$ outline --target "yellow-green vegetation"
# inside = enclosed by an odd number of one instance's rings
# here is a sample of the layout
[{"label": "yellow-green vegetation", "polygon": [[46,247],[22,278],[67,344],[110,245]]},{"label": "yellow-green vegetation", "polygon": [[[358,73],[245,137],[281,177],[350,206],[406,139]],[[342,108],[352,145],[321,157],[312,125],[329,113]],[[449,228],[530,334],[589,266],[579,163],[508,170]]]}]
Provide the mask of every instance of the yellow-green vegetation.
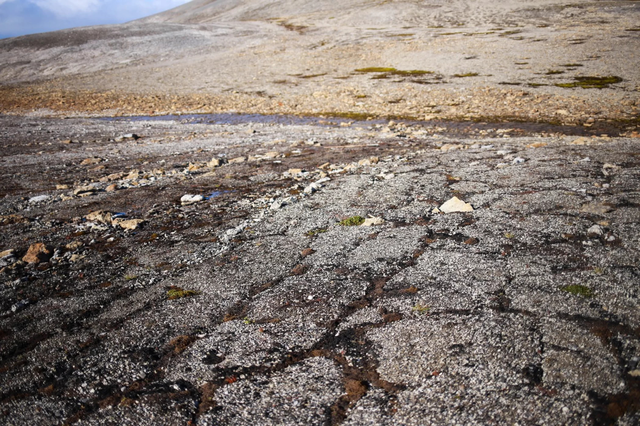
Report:
[{"label": "yellow-green vegetation", "polygon": [[508,239],[511,239],[515,238],[515,234],[514,234],[510,232],[506,232],[504,235],[504,237]]},{"label": "yellow-green vegetation", "polygon": [[539,83],[528,83],[529,88],[530,87],[535,87],[533,88],[537,87],[548,86],[547,84]]},{"label": "yellow-green vegetation", "polygon": [[550,70],[546,72],[546,75],[551,75],[562,74],[566,71],[560,70]]},{"label": "yellow-green vegetation", "polygon": [[629,29],[625,29],[625,31],[635,32],[639,32],[640,30],[640,28],[627,28]]},{"label": "yellow-green vegetation", "polygon": [[315,228],[317,229],[309,230],[306,234],[306,236],[311,237],[313,237],[322,233],[328,232],[326,228]]},{"label": "yellow-green vegetation", "polygon": [[192,290],[185,290],[179,287],[175,286],[171,286],[167,291],[168,300],[173,300],[182,298],[195,296],[200,294],[199,292]]},{"label": "yellow-green vegetation", "polygon": [[574,82],[566,83],[561,83],[555,84],[555,86],[565,88],[573,88],[580,87],[585,89],[589,89],[594,88],[600,89],[609,87],[611,84],[615,84],[619,83],[624,80],[620,77],[614,76],[599,77],[591,76],[582,76],[580,77],[574,77]]},{"label": "yellow-green vegetation", "polygon": [[378,79],[383,78],[387,78],[392,75],[399,76],[418,76],[431,74],[435,73],[433,71],[419,70],[399,70],[395,68],[388,67],[371,67],[369,68],[362,68],[354,70],[360,73],[376,73],[381,75],[373,77]]},{"label": "yellow-green vegetation", "polygon": [[569,68],[582,67],[583,65],[584,64],[574,63],[570,63],[566,64],[562,64],[561,66]]},{"label": "yellow-green vegetation", "polygon": [[593,297],[593,291],[588,287],[581,285],[570,285],[562,287],[560,289],[571,294],[581,296],[586,298],[590,298]]},{"label": "yellow-green vegetation", "polygon": [[398,71],[394,68],[388,67],[369,67],[367,68],[362,68],[354,70],[357,72],[364,73],[385,73],[389,72]]},{"label": "yellow-green vegetation", "polygon": [[513,35],[517,34],[522,33],[522,30],[516,29],[517,30],[512,30],[506,31],[498,35],[500,36],[504,36]]},{"label": "yellow-green vegetation", "polygon": [[472,77],[479,76],[479,73],[471,72],[469,73],[459,74],[455,74],[452,76],[459,78]]},{"label": "yellow-green vegetation", "polygon": [[594,273],[598,275],[600,275],[604,274],[604,268],[600,267],[595,267],[593,270]]},{"label": "yellow-green vegetation", "polygon": [[430,307],[425,305],[419,304],[415,304],[417,305],[413,306],[412,311],[418,314],[423,315],[428,313],[430,309]]},{"label": "yellow-green vegetation", "polygon": [[365,222],[365,218],[361,216],[353,216],[343,220],[339,223],[342,226],[358,226]]},{"label": "yellow-green vegetation", "polygon": [[135,280],[137,277],[136,275],[132,275],[128,274],[124,276],[124,279],[127,281]]},{"label": "yellow-green vegetation", "polygon": [[243,323],[248,325],[256,323],[255,322],[255,321],[247,317],[246,316],[243,320]]}]

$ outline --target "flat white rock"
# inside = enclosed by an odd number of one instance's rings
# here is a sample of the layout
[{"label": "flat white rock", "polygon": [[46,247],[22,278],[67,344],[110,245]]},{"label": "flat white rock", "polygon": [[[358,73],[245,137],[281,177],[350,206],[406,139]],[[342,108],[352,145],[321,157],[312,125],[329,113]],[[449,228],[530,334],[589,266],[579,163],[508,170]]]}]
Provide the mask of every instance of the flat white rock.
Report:
[{"label": "flat white rock", "polygon": [[469,212],[474,211],[473,207],[470,204],[463,201],[454,196],[454,197],[445,202],[442,206],[440,206],[439,210],[444,213],[465,212]]},{"label": "flat white rock", "polygon": [[183,205],[187,205],[203,201],[204,199],[205,198],[201,195],[197,195],[187,194],[181,197],[181,204]]}]

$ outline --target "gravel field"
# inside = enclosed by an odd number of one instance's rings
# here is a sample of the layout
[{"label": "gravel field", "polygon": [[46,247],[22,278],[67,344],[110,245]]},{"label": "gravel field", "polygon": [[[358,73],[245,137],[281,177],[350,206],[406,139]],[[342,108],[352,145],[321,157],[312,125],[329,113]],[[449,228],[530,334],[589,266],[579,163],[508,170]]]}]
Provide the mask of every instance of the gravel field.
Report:
[{"label": "gravel field", "polygon": [[341,1],[227,1],[195,0],[171,11],[123,25],[91,27],[0,40],[0,423],[10,425],[449,425],[640,425],[640,227],[639,2],[536,1]]}]

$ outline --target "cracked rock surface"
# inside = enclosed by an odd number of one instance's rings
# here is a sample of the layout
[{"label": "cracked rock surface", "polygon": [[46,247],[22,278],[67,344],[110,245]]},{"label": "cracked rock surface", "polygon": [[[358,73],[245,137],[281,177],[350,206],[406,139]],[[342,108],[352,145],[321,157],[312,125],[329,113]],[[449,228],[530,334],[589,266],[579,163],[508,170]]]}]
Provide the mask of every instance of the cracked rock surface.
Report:
[{"label": "cracked rock surface", "polygon": [[[66,119],[0,116],[0,253],[0,421],[4,424],[197,424],[201,425],[524,424],[638,424],[640,420],[640,269],[640,150],[637,138],[613,138],[561,132],[469,126],[460,132],[426,123],[337,122],[213,124],[158,120]],[[454,196],[472,206],[474,211],[445,213],[434,210]],[[44,244],[52,255],[29,263],[21,260],[33,244]],[[381,218],[371,227],[356,218]],[[137,220],[134,227],[116,226],[122,220]]]}]

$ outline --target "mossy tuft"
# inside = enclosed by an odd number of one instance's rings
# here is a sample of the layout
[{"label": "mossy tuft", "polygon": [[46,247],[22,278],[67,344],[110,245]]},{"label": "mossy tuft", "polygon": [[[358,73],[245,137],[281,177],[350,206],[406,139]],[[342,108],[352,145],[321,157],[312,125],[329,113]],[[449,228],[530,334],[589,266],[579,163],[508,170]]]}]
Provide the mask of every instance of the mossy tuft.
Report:
[{"label": "mossy tuft", "polygon": [[581,285],[569,285],[561,288],[561,290],[562,290],[571,294],[581,296],[587,298],[589,298],[593,297],[593,291],[588,287]]},{"label": "mossy tuft", "polygon": [[580,87],[585,89],[589,89],[594,88],[600,89],[609,87],[612,84],[616,84],[621,82],[624,80],[622,78],[615,76],[598,77],[592,76],[582,76],[580,77],[574,77],[574,82],[568,83],[561,83],[555,84],[555,86],[565,88],[571,88]]},{"label": "mossy tuft", "polygon": [[361,216],[354,216],[343,220],[339,223],[342,226],[358,226],[365,222],[365,218]]},{"label": "mossy tuft", "polygon": [[200,294],[199,292],[192,290],[185,290],[179,287],[175,286],[171,286],[167,291],[168,300],[173,300],[182,298],[195,296]]},{"label": "mossy tuft", "polygon": [[452,76],[459,78],[472,77],[479,76],[479,73],[471,72],[469,73],[459,74],[455,74]]},{"label": "mossy tuft", "polygon": [[310,237],[314,237],[319,234],[327,232],[327,229],[325,228],[315,228],[317,229],[309,230],[306,234],[306,236]]},{"label": "mossy tuft", "polygon": [[362,68],[354,70],[357,72],[364,73],[384,73],[398,71],[394,68],[390,67],[370,67],[366,68]]}]

